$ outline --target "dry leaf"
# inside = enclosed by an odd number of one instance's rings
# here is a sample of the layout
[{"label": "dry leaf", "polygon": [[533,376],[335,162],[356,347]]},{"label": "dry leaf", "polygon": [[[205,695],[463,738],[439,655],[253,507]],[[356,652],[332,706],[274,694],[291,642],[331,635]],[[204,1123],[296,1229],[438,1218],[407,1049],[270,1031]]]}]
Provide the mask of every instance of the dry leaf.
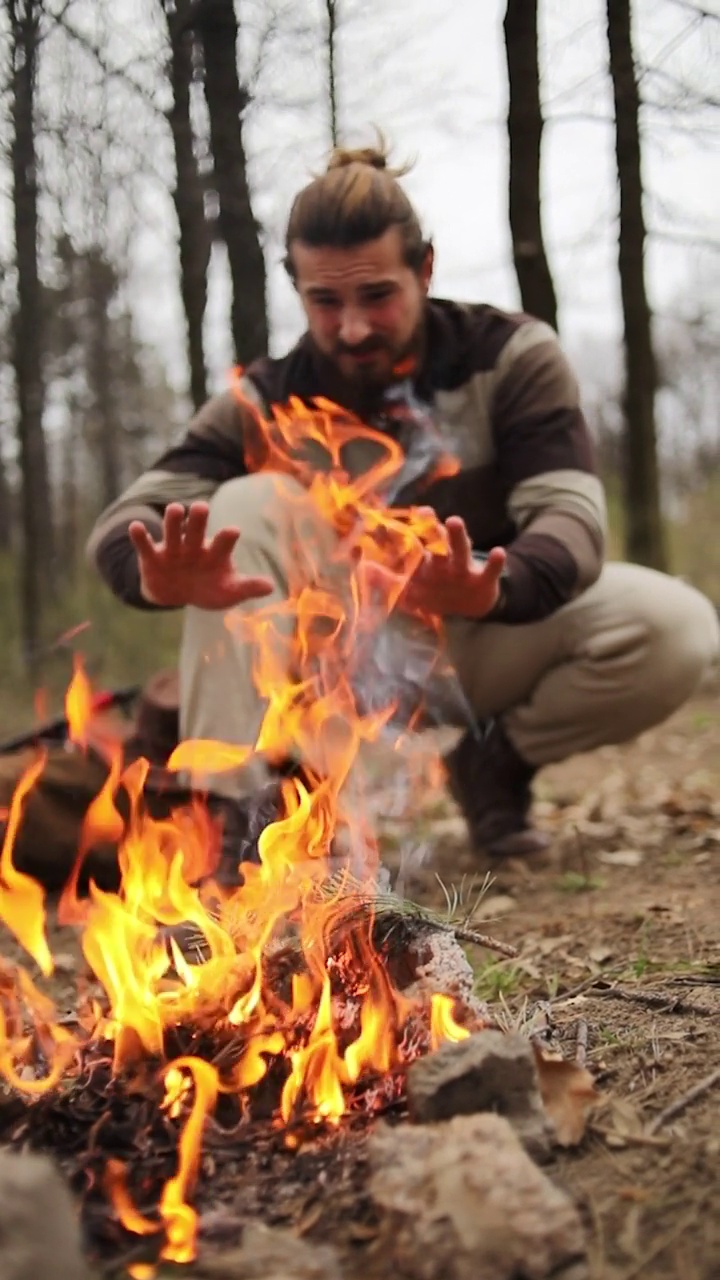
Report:
[{"label": "dry leaf", "polygon": [[587,1069],[566,1060],[551,1057],[543,1053],[536,1044],[534,1049],[541,1096],[546,1111],[554,1127],[557,1141],[563,1147],[578,1145],[584,1136],[589,1111],[597,1102],[599,1096],[591,1075]]}]

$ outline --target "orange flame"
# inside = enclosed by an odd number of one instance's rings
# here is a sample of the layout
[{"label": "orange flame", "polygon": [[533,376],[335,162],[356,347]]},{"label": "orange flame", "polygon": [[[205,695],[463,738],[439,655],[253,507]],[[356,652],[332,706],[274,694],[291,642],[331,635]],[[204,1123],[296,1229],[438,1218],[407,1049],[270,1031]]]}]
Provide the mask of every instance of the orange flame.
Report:
[{"label": "orange flame", "polygon": [[12,799],[0,856],[0,917],[47,977],[53,972],[54,964],[48,945],[45,930],[44,890],[33,878],[16,870],[12,858],[14,845],[27,795],[42,772],[46,761],[46,754],[41,752],[26,770],[17,786]]},{"label": "orange flame", "polygon": [[[259,752],[271,761],[290,755],[303,761],[303,778],[284,781],[280,813],[260,836],[258,864],[244,864],[241,888],[224,892],[209,879],[208,820],[198,805],[153,822],[144,810],[143,793],[149,766],[140,759],[124,770],[119,750],[112,755],[109,777],[86,815],[75,869],[61,901],[62,918],[82,926],[83,956],[105,991],[104,1007],[88,1009],[80,1023],[87,1042],[112,1041],[116,1072],[146,1057],[161,1061],[167,1111],[176,1118],[192,1104],[180,1139],[177,1171],[162,1190],[157,1223],[135,1209],[121,1163],[109,1161],[104,1185],[122,1223],[138,1235],[166,1233],[161,1257],[181,1264],[195,1257],[196,1214],[189,1202],[197,1179],[203,1127],[220,1091],[248,1092],[277,1064],[280,1118],[288,1125],[298,1120],[338,1124],[347,1109],[348,1091],[359,1082],[404,1066],[403,1032],[420,1006],[397,991],[372,943],[372,919],[353,923],[350,875],[329,880],[329,858],[346,835],[362,843],[363,873],[371,881],[377,853],[365,816],[352,813],[345,798],[363,743],[376,741],[395,713],[394,703],[368,711],[356,693],[363,643],[371,645],[427,551],[444,554],[446,542],[432,511],[386,507],[382,496],[404,462],[399,443],[320,398],[310,405],[294,399],[265,422],[251,406],[256,428],[248,445],[252,466],[292,475],[303,487],[287,499],[328,535],[322,551],[309,541],[291,569],[288,600],[227,617],[255,647],[255,682],[267,708],[256,742],[243,745],[199,740],[179,745],[168,767],[209,775],[238,768]],[[46,974],[53,968],[44,930],[44,898],[40,886],[12,866],[12,848],[25,799],[43,766],[40,757],[27,772],[12,802],[0,864],[0,915]],[[39,1092],[58,1081],[76,1048],[29,986],[0,988],[0,1071],[16,1088],[27,1043],[19,1004],[29,1006],[48,1046],[49,1077],[29,1083]],[[168,1031],[187,1024],[231,1037],[238,1050],[223,1072],[194,1056],[167,1061]],[[99,840],[119,841],[120,890],[111,894],[91,883],[87,900],[77,898],[78,873],[88,850]],[[65,701],[72,740],[86,746],[94,697],[79,659]],[[431,1002],[429,1034],[432,1046],[470,1034],[454,1020],[454,1000],[437,994]],[[298,967],[281,993],[268,978],[268,957],[279,942],[292,951],[293,936]],[[184,952],[166,933],[180,924],[194,932],[198,947]],[[355,477],[346,467],[347,455],[361,446],[373,455]],[[130,819],[124,825],[114,803],[120,785],[130,797]],[[329,465],[321,474],[310,459],[319,449]]]},{"label": "orange flame", "polygon": [[433,993],[431,1003],[431,1046],[434,1051],[445,1041],[457,1043],[469,1037],[471,1033],[466,1027],[457,1023],[454,1017],[455,1001],[452,997],[442,993]]},{"label": "orange flame", "polygon": [[[185,1199],[195,1184],[199,1162],[203,1126],[208,1113],[214,1108],[218,1089],[217,1071],[208,1063],[196,1058],[184,1057],[176,1060],[165,1072],[166,1093],[163,1107],[173,1116],[178,1116],[186,1090],[186,1079],[182,1072],[190,1073],[195,1094],[190,1113],[181,1135],[177,1173],[165,1184],[159,1206],[161,1223],[152,1222],[136,1209],[127,1187],[126,1168],[123,1162],[112,1159],[107,1162],[104,1181],[106,1191],[122,1224],[128,1231],[143,1236],[156,1235],[164,1225],[166,1239],[159,1256],[166,1261],[184,1263],[194,1259],[197,1214]],[[148,1267],[142,1274],[152,1277],[156,1268]]]},{"label": "orange flame", "polygon": [[82,659],[78,654],[74,656],[74,674],[65,698],[65,708],[68,725],[68,737],[83,748],[87,747],[87,735],[93,713],[93,701],[91,687],[85,671]]}]

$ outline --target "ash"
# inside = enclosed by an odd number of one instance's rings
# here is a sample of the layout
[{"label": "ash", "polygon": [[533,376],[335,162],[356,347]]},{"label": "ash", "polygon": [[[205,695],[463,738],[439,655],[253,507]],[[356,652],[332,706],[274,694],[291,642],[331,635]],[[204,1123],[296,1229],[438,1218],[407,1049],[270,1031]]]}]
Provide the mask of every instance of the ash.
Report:
[{"label": "ash", "polygon": [[453,934],[445,930],[435,930],[411,942],[411,948],[414,953],[415,979],[403,993],[409,997],[427,998],[434,993],[450,994],[474,1017],[490,1021],[488,1006],[474,995],[474,975],[467,957]]}]

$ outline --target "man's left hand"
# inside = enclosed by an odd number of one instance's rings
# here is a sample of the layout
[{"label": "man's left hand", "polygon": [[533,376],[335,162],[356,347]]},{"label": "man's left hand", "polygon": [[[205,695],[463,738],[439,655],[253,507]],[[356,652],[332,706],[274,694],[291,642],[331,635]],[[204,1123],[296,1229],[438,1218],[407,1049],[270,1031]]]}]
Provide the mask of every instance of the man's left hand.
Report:
[{"label": "man's left hand", "polygon": [[[447,616],[456,615],[480,619],[490,613],[497,603],[500,595],[500,580],[506,561],[506,551],[500,547],[493,548],[483,562],[473,558],[471,542],[463,518],[451,515],[440,528],[444,531],[447,549],[445,553],[426,552],[423,559],[398,597],[398,605],[408,611]],[[398,578],[387,569],[375,565],[367,567],[371,581],[386,588],[389,596]]]}]

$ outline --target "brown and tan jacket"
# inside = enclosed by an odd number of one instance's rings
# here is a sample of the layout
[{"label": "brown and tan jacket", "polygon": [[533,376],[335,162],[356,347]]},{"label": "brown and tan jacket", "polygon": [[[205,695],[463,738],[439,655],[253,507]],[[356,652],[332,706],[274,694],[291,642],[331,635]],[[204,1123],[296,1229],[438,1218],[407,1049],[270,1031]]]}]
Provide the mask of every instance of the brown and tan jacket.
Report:
[{"label": "brown and tan jacket", "polygon": [[[443,519],[452,514],[462,515],[478,552],[499,544],[508,546],[508,577],[502,620],[521,624],[547,616],[594,582],[602,565],[605,530],[605,504],[575,379],[552,329],[541,321],[481,304],[464,305],[433,299],[427,302],[425,357],[414,379],[413,393],[430,408],[437,427],[461,465],[458,473],[435,482],[422,492],[422,504],[433,506]],[[162,514],[168,502],[208,499],[222,483],[248,472],[249,415],[230,391],[211,399],[193,419],[183,440],[142,476],[98,519],[87,550],[113,591],[129,604],[150,609],[140,595],[137,561],[126,531],[131,520],[140,518],[157,537]],[[306,400],[322,395],[354,410],[351,400],[306,333],[284,358],[261,358],[244,370],[243,393],[265,414],[294,395]]]}]

